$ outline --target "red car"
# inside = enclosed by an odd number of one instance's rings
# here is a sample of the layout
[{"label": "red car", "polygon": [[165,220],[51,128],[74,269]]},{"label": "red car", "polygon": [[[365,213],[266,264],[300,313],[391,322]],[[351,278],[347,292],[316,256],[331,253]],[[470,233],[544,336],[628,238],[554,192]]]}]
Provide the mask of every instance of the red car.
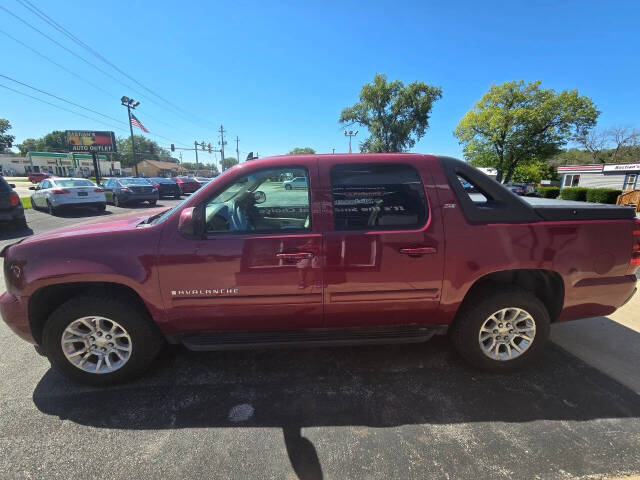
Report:
[{"label": "red car", "polygon": [[30,172],[28,176],[28,180],[32,183],[36,184],[47,178],[51,178],[54,176],[53,175],[49,173],[39,172]]},{"label": "red car", "polygon": [[[45,353],[55,367],[77,381],[93,384],[122,382],[143,373],[167,341],[196,351],[284,345],[330,345],[419,342],[447,331],[458,352],[476,368],[494,372],[512,371],[531,363],[548,338],[551,323],[610,314],[629,300],[636,290],[636,271],[640,263],[640,227],[632,208],[520,197],[462,161],[429,155],[394,154],[298,155],[257,160],[234,167],[170,210],[142,211],[28,237],[2,250],[7,291],[0,298],[0,313],[13,332]],[[307,178],[308,188],[284,190],[282,178]]]},{"label": "red car", "polygon": [[196,192],[202,185],[196,178],[190,177],[181,176],[179,177],[174,177],[174,179],[178,184],[183,194]]}]

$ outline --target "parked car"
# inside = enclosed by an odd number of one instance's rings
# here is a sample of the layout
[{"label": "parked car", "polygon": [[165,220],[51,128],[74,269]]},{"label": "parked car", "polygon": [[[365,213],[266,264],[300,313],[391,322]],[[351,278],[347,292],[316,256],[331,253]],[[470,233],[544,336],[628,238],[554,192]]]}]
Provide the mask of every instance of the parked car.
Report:
[{"label": "parked car", "polygon": [[201,183],[193,177],[180,176],[174,177],[180,187],[183,194],[196,192],[201,186]]},{"label": "parked car", "polygon": [[52,174],[44,172],[30,172],[28,176],[28,180],[32,183],[36,184],[41,182],[41,181],[45,179],[54,177]]},{"label": "parked car", "polygon": [[202,186],[212,181],[213,179],[214,178],[204,177],[194,177],[196,181],[198,181],[200,184]]},{"label": "parked car", "polygon": [[39,183],[36,187],[28,187],[35,192],[31,196],[31,202],[34,209],[46,209],[50,215],[56,215],[62,208],[76,208],[80,207],[89,208],[94,208],[99,211],[104,211],[106,207],[106,201],[104,189],[98,186],[89,180],[80,178],[48,178]]},{"label": "parked car", "polygon": [[27,224],[22,204],[18,194],[14,190],[15,186],[14,184],[10,184],[2,177],[0,177],[0,222],[10,222],[19,227],[26,227]]},{"label": "parked car", "polygon": [[182,193],[180,187],[175,179],[171,178],[158,177],[155,177],[148,179],[152,182],[158,186],[159,197],[172,197],[175,199],[180,199]]},{"label": "parked car", "polygon": [[129,204],[138,204],[145,201],[149,203],[151,206],[155,206],[159,198],[159,186],[146,178],[134,177],[124,177],[120,178],[113,178],[106,180],[103,184],[104,191],[106,196],[106,201],[117,207]]},{"label": "parked car", "polygon": [[538,191],[535,185],[528,184],[524,183],[509,183],[505,186],[514,193],[521,196],[539,197],[541,196]]},{"label": "parked car", "polygon": [[286,190],[299,189],[308,189],[308,182],[306,177],[297,177],[283,182],[283,186]]},{"label": "parked car", "polygon": [[[449,333],[454,347],[472,366],[490,372],[512,371],[531,364],[548,338],[551,323],[610,314],[629,300],[636,290],[636,271],[640,265],[640,225],[632,208],[534,198],[519,197],[465,162],[431,155],[401,154],[355,154],[312,156],[285,156],[256,160],[230,170],[175,207],[152,215],[137,212],[108,221],[81,225],[31,236],[2,250],[8,291],[0,297],[0,314],[13,331],[45,353],[54,367],[77,381],[100,385],[124,381],[144,372],[167,342],[198,350],[222,350],[260,346],[393,343],[427,341],[432,335]],[[287,195],[265,188],[272,178],[308,178],[310,195]],[[468,194],[461,181],[474,186],[482,194]]]}]

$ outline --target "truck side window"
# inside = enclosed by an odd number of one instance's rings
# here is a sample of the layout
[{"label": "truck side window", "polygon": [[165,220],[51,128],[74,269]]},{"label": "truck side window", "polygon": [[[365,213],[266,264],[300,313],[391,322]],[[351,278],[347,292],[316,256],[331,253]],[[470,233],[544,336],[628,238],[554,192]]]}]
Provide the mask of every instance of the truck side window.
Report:
[{"label": "truck side window", "polygon": [[339,164],[331,168],[331,182],[334,218],[334,229],[339,230],[382,230],[416,228],[422,227],[427,222],[428,210],[425,192],[418,172],[412,166],[397,164]]},{"label": "truck side window", "polygon": [[490,199],[490,197],[474,183],[466,178],[459,175],[457,177],[463,188],[465,192],[468,196],[476,205],[481,204],[486,204]]},{"label": "truck side window", "polygon": [[[309,182],[307,169],[300,167],[281,167],[257,171],[242,177],[206,201],[205,209],[207,233],[243,233],[256,232],[309,231],[311,227]],[[293,179],[298,179],[294,188],[290,187]]]}]

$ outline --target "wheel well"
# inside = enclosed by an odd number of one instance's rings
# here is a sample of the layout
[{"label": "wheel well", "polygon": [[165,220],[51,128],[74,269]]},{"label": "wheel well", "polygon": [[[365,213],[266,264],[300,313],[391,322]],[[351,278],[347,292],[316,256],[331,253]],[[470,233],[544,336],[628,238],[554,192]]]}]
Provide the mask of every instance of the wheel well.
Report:
[{"label": "wheel well", "polygon": [[84,293],[117,295],[135,303],[149,313],[147,308],[140,296],[131,288],[121,284],[104,282],[75,282],[73,283],[58,284],[44,287],[39,289],[30,297],[29,304],[29,321],[32,334],[37,343],[41,344],[43,328],[51,313],[60,306],[72,298]]},{"label": "wheel well", "polygon": [[562,309],[564,302],[564,284],[560,275],[554,271],[538,269],[523,269],[519,270],[511,270],[494,272],[478,279],[472,286],[467,293],[465,297],[465,301],[483,290],[490,288],[490,285],[501,284],[506,284],[515,285],[534,294],[546,307],[552,322],[558,317]]}]

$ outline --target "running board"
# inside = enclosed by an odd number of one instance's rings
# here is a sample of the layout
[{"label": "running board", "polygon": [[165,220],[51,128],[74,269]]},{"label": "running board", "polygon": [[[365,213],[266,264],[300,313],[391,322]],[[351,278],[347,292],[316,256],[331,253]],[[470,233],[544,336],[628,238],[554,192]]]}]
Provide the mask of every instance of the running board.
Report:
[{"label": "running board", "polygon": [[198,351],[225,350],[289,346],[322,346],[365,345],[403,343],[417,343],[429,340],[433,335],[446,333],[448,325],[421,325],[419,326],[393,326],[358,328],[341,328],[323,329],[255,331],[234,331],[193,333],[171,336],[168,340],[172,343],[181,343],[188,349]]}]

